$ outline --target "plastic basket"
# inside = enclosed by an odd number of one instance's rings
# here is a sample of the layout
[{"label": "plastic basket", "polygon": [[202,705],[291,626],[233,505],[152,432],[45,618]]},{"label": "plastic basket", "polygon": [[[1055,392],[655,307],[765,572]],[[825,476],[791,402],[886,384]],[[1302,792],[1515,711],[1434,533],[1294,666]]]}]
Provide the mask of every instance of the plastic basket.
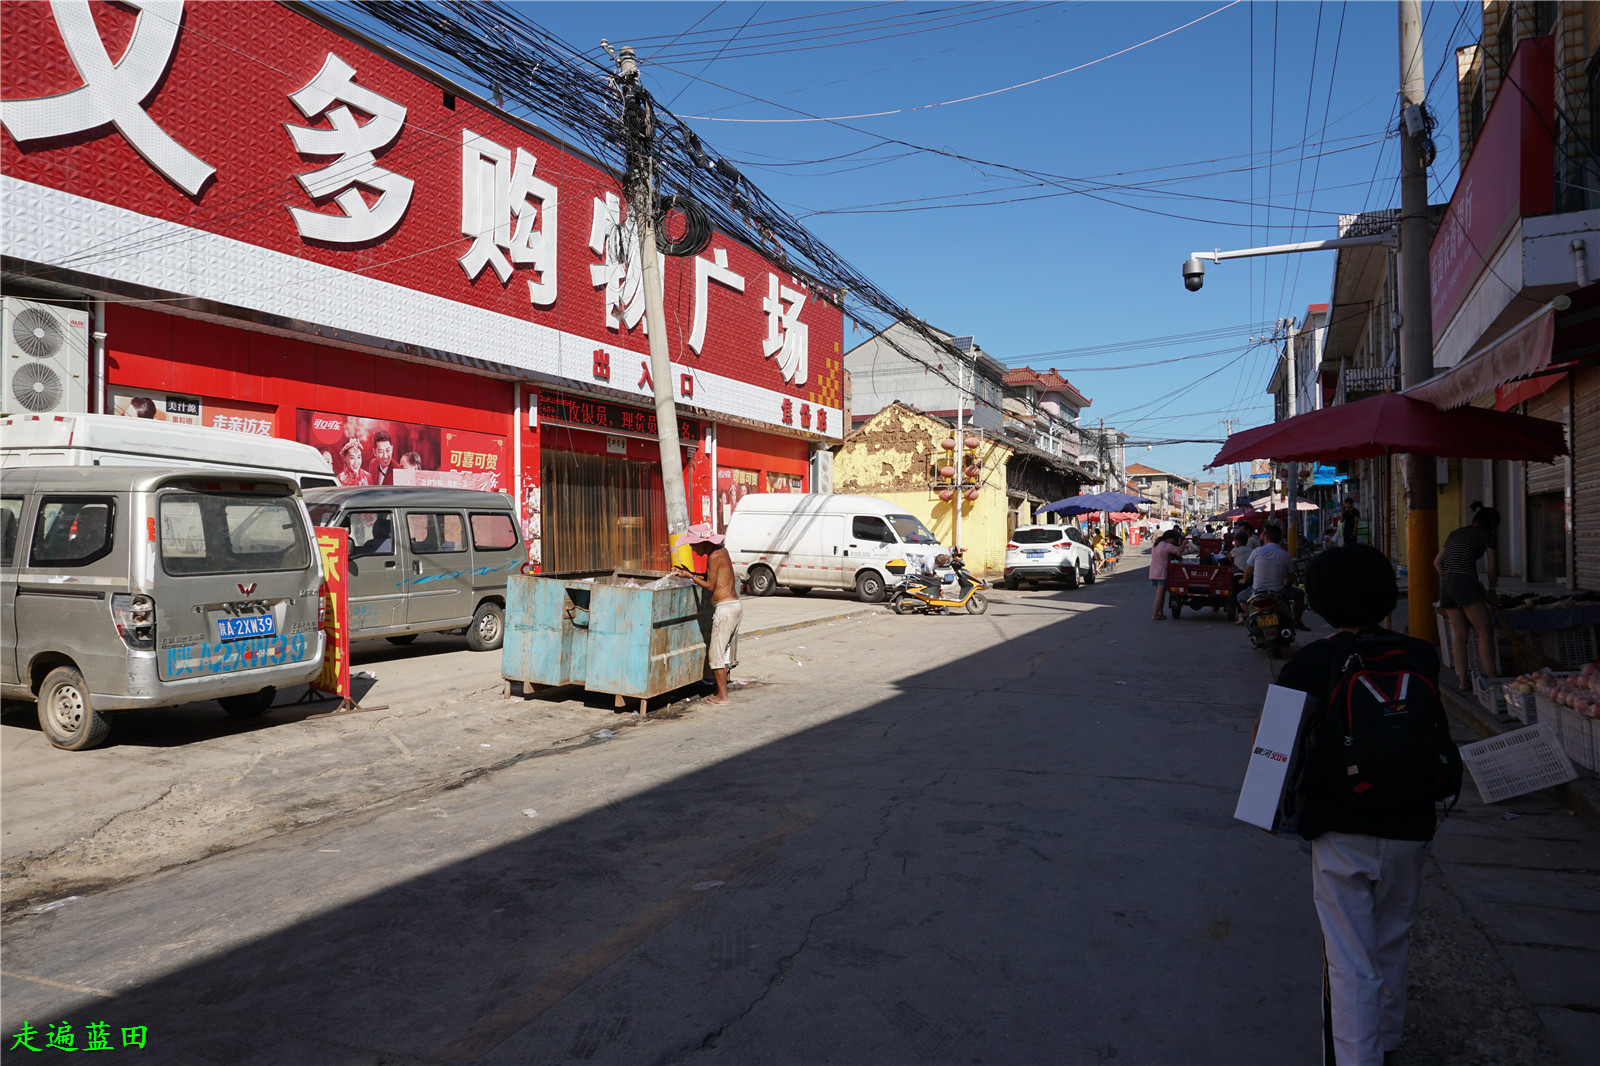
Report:
[{"label": "plastic basket", "polygon": [[1497,678],[1486,678],[1473,674],[1473,689],[1478,702],[1491,714],[1499,716],[1509,716],[1508,705],[1504,689],[1505,684],[1515,679],[1511,677]]},{"label": "plastic basket", "polygon": [[1462,746],[1459,750],[1483,803],[1491,803],[1564,783],[1578,777],[1574,765],[1543,721],[1502,735]]},{"label": "plastic basket", "polygon": [[1531,724],[1538,720],[1536,692],[1519,692],[1507,687],[1502,690],[1508,714],[1514,719],[1525,724]]},{"label": "plastic basket", "polygon": [[1544,630],[1532,630],[1532,642],[1535,648],[1556,661],[1562,668],[1575,669],[1596,659],[1597,651],[1595,626],[1587,625]]},{"label": "plastic basket", "polygon": [[1589,718],[1568,707],[1560,706],[1559,711],[1559,743],[1572,762],[1593,770],[1600,754],[1595,748],[1600,737],[1596,719]]}]

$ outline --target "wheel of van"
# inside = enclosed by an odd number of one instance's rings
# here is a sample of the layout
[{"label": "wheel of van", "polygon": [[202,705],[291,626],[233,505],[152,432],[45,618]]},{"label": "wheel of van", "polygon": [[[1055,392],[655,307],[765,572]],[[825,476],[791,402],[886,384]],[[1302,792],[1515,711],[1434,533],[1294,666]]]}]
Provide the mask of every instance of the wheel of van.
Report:
[{"label": "wheel of van", "polygon": [[219,698],[217,702],[226,713],[233,717],[242,718],[256,717],[264,713],[271,707],[276,695],[276,688],[269,686],[257,692]]},{"label": "wheel of van", "polygon": [[791,586],[790,589],[791,593],[795,595],[807,595],[813,591],[813,587],[809,586]]},{"label": "wheel of van", "polygon": [[466,632],[467,642],[470,648],[475,651],[492,651],[500,648],[503,642],[504,626],[504,613],[500,606],[491,602],[486,602],[480,606]]},{"label": "wheel of van", "polygon": [[403,646],[413,643],[417,638],[419,634],[413,633],[394,636],[384,638],[390,643],[394,645]]},{"label": "wheel of van", "polygon": [[884,579],[877,573],[873,571],[863,571],[857,574],[855,587],[858,598],[863,602],[870,603],[879,603],[885,598],[886,590]]},{"label": "wheel of van", "polygon": [[38,692],[37,712],[42,731],[53,746],[66,750],[78,751],[95,747],[104,742],[110,730],[110,718],[92,708],[88,687],[79,671],[69,665],[53,669],[46,677]]},{"label": "wheel of van", "polygon": [[773,571],[765,566],[757,565],[750,568],[747,574],[747,581],[751,596],[760,597],[771,595],[775,590],[777,585]]},{"label": "wheel of van", "polygon": [[966,609],[969,614],[977,615],[982,614],[986,611],[988,604],[987,598],[980,592],[973,592],[966,602]]}]

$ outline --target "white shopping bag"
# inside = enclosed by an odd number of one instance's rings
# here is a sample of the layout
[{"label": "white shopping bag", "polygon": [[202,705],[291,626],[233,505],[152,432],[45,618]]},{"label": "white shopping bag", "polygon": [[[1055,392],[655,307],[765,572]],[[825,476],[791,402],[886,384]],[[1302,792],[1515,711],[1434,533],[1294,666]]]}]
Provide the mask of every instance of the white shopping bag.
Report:
[{"label": "white shopping bag", "polygon": [[1244,781],[1234,814],[1235,818],[1274,832],[1278,829],[1285,790],[1295,763],[1297,741],[1308,706],[1315,703],[1306,693],[1274,685],[1270,685],[1254,739]]}]

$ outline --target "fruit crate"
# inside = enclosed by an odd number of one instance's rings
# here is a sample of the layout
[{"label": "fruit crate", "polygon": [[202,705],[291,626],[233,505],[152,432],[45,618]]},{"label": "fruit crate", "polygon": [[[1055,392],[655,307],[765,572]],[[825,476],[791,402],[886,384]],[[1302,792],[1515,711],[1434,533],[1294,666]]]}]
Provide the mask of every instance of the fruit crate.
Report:
[{"label": "fruit crate", "polygon": [[1573,764],[1553,735],[1547,723],[1542,722],[1460,747],[1461,756],[1483,802],[1490,803],[1561,784],[1578,776]]},{"label": "fruit crate", "polygon": [[1537,694],[1532,692],[1516,692],[1508,686],[1503,690],[1507,711],[1512,718],[1525,724],[1531,724],[1538,720],[1537,703]]},{"label": "fruit crate", "polygon": [[1509,711],[1505,688],[1506,683],[1516,680],[1514,677],[1487,678],[1475,673],[1472,677],[1473,690],[1478,702],[1490,713],[1497,716],[1509,716]]},{"label": "fruit crate", "polygon": [[1584,716],[1577,711],[1563,705],[1558,707],[1560,743],[1563,750],[1573,762],[1594,771],[1600,759],[1600,751],[1595,750],[1600,743],[1600,720]]},{"label": "fruit crate", "polygon": [[1596,626],[1591,625],[1531,631],[1531,643],[1539,651],[1553,659],[1563,668],[1575,669],[1595,660],[1597,653]]}]

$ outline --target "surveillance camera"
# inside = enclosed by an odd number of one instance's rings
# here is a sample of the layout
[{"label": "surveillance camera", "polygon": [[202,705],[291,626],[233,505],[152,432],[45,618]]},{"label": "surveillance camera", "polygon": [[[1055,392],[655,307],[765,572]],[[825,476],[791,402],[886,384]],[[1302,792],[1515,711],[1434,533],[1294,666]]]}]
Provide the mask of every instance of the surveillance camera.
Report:
[{"label": "surveillance camera", "polygon": [[1182,270],[1185,287],[1190,291],[1199,291],[1203,286],[1205,269],[1203,261],[1197,258],[1191,257],[1184,264]]}]

